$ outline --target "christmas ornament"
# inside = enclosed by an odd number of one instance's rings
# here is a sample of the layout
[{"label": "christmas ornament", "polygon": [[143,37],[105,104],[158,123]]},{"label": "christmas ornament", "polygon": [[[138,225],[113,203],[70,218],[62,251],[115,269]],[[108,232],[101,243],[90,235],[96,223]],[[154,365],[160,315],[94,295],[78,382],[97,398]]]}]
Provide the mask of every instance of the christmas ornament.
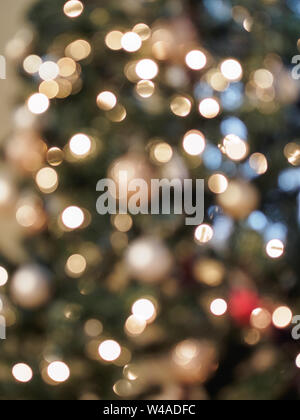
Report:
[{"label": "christmas ornament", "polygon": [[129,272],[132,276],[143,282],[150,283],[159,281],[168,275],[172,266],[172,257],[169,251],[166,247],[160,240],[152,238],[145,237],[136,240],[129,245],[126,255],[126,260]]},{"label": "christmas ornament", "polygon": [[35,309],[47,303],[51,295],[51,290],[52,288],[50,275],[47,269],[37,264],[28,264],[17,270],[13,276],[10,286],[10,291],[12,299],[16,304],[25,309]]},{"label": "christmas ornament", "polygon": [[218,204],[223,208],[224,212],[233,218],[239,220],[245,219],[248,215],[258,207],[260,197],[258,192],[256,188],[252,185],[244,181],[240,180],[234,180],[229,183],[227,190],[223,194],[218,195],[217,200]]},{"label": "christmas ornament", "polygon": [[251,315],[254,310],[260,306],[260,299],[254,291],[247,289],[237,289],[232,291],[230,296],[228,305],[229,313],[236,323],[242,326],[248,325],[250,321]]}]

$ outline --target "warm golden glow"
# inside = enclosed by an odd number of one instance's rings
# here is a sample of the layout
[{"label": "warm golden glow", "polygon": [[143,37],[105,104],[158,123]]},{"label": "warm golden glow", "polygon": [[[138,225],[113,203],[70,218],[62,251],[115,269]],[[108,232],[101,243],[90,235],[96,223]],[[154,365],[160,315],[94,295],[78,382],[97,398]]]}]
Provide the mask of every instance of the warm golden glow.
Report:
[{"label": "warm golden glow", "polygon": [[139,61],[136,66],[136,72],[137,76],[141,79],[148,80],[154,79],[157,75],[159,70],[157,65],[153,60],[149,59],[144,59],[140,61]]},{"label": "warm golden glow", "polygon": [[229,134],[224,138],[223,143],[224,149],[227,156],[231,159],[235,161],[239,161],[244,159],[247,156],[248,152],[248,146],[246,142],[239,137],[233,134]]},{"label": "warm golden glow", "polygon": [[221,65],[221,71],[223,75],[227,80],[232,81],[238,81],[242,78],[243,72],[241,65],[237,60],[233,59],[226,59]]},{"label": "warm golden glow", "polygon": [[76,229],[80,227],[83,223],[85,218],[83,212],[80,208],[75,206],[71,206],[71,207],[66,208],[62,214],[62,221],[65,226],[70,229]]},{"label": "warm golden glow", "polygon": [[48,163],[52,166],[58,166],[62,163],[64,158],[64,154],[62,150],[56,147],[52,147],[54,148],[50,148],[47,153],[47,159]]},{"label": "warm golden glow", "polygon": [[252,312],[250,322],[253,328],[256,328],[260,330],[263,330],[267,328],[271,325],[272,319],[271,314],[265,309],[261,308],[257,308]]},{"label": "warm golden glow", "polygon": [[76,157],[78,157],[82,158],[87,156],[91,150],[92,145],[91,140],[87,135],[79,133],[79,134],[74,135],[70,140],[69,145],[71,153]]},{"label": "warm golden glow", "polygon": [[112,31],[106,35],[105,42],[108,48],[115,51],[120,50],[122,49],[122,45],[121,40],[122,42],[123,33],[119,31]]},{"label": "warm golden glow", "polygon": [[192,156],[196,156],[202,154],[205,148],[206,144],[204,134],[197,130],[191,130],[185,134],[183,141],[183,147],[186,153],[187,153]]},{"label": "warm golden glow", "polygon": [[268,70],[264,69],[260,69],[254,72],[254,81],[259,88],[266,89],[271,88],[274,82],[274,77],[272,73]]},{"label": "warm golden glow", "polygon": [[141,47],[142,45],[142,41],[140,37],[137,33],[133,32],[127,32],[122,36],[121,43],[123,49],[128,52],[134,52],[138,51]]},{"label": "warm golden glow", "polygon": [[32,227],[36,222],[38,217],[36,209],[33,206],[29,205],[22,205],[17,209],[16,214],[16,219],[20,226],[27,228]]},{"label": "warm golden glow", "polygon": [[113,220],[114,225],[118,231],[125,233],[129,231],[132,227],[133,223],[132,217],[130,215],[126,214],[119,214],[114,217],[114,222]]},{"label": "warm golden glow", "polygon": [[270,241],[269,241],[266,247],[266,251],[268,256],[271,258],[275,259],[280,258],[283,254],[285,249],[284,245],[282,241],[278,239],[274,239]]},{"label": "warm golden glow", "polygon": [[211,226],[206,224],[201,224],[203,225],[198,226],[195,231],[195,240],[199,243],[206,243],[210,241],[213,237],[213,230]]},{"label": "warm golden glow", "polygon": [[221,316],[225,314],[227,311],[227,304],[225,300],[221,299],[216,299],[211,303],[210,308],[211,313],[216,316]]},{"label": "warm golden glow", "polygon": [[133,335],[133,336],[142,334],[144,331],[147,325],[146,321],[143,320],[134,316],[135,315],[131,315],[126,321],[125,326],[125,330],[129,335]]},{"label": "warm golden glow", "polygon": [[51,363],[50,363],[47,369],[48,376],[55,382],[60,383],[62,383],[68,380],[70,376],[70,370],[68,366],[64,363],[60,361],[56,361]]},{"label": "warm golden glow", "polygon": [[156,313],[156,309],[153,303],[148,299],[139,299],[133,304],[132,308],[132,312],[135,317],[144,321],[148,321],[155,317]]},{"label": "warm golden glow", "polygon": [[119,104],[117,106],[107,113],[107,117],[113,122],[119,123],[120,122],[124,121],[127,115],[127,112],[123,105]]},{"label": "warm golden glow", "polygon": [[224,175],[220,174],[214,174],[209,178],[208,183],[209,188],[213,193],[217,194],[221,194],[225,192],[227,190],[228,186],[228,181],[227,179]]},{"label": "warm golden glow", "polygon": [[80,0],[70,0],[66,2],[64,6],[64,14],[70,18],[75,18],[79,17],[82,13],[84,9],[84,7]]},{"label": "warm golden glow", "polygon": [[138,23],[140,24],[135,25],[132,31],[139,35],[143,42],[149,39],[151,35],[151,30],[148,25],[147,25],[143,23]]},{"label": "warm golden glow", "polygon": [[191,101],[187,98],[182,96],[177,96],[171,101],[171,105],[170,105],[172,112],[176,115],[180,117],[185,117],[189,115],[191,111],[192,105]]},{"label": "warm golden glow", "polygon": [[48,97],[45,95],[41,93],[35,93],[29,98],[27,102],[28,108],[33,114],[41,114],[47,111],[49,107],[50,103]]},{"label": "warm golden glow", "polygon": [[57,77],[59,73],[59,69],[57,64],[53,62],[49,61],[45,61],[40,67],[39,70],[39,75],[42,80],[47,81],[53,80]]},{"label": "warm golden glow", "polygon": [[57,63],[59,70],[59,75],[62,77],[71,77],[76,71],[76,63],[73,59],[68,57],[63,57],[65,58],[60,59]]},{"label": "warm golden glow", "polygon": [[289,326],[292,320],[293,316],[292,312],[288,307],[282,306],[283,307],[278,307],[274,312],[272,316],[272,319],[274,326],[280,329],[283,329]]},{"label": "warm golden glow", "polygon": [[71,256],[70,256],[66,264],[66,270],[68,274],[72,277],[77,278],[79,277],[85,272],[87,265],[86,259],[81,255],[79,254],[75,254]]},{"label": "warm golden glow", "polygon": [[101,322],[99,320],[95,319],[91,319],[87,321],[86,322],[84,326],[84,330],[87,335],[91,337],[96,337],[100,336],[103,331],[103,326]]},{"label": "warm golden glow", "polygon": [[296,143],[289,143],[285,146],[284,150],[284,154],[290,164],[294,166],[299,166],[300,164],[300,145]]},{"label": "warm golden glow", "polygon": [[116,360],[120,357],[121,353],[121,348],[119,344],[116,341],[112,340],[106,340],[101,343],[98,349],[98,352],[101,358],[105,361],[111,362]]},{"label": "warm golden glow", "polygon": [[261,175],[267,172],[268,168],[268,162],[265,156],[261,153],[255,153],[250,156],[249,163],[250,167],[259,175]]},{"label": "warm golden glow", "polygon": [[153,82],[149,80],[143,80],[139,81],[136,87],[136,90],[139,95],[144,98],[148,98],[152,96],[155,90],[155,86]]},{"label": "warm golden glow", "polygon": [[80,61],[85,59],[90,55],[91,51],[91,45],[85,40],[80,39],[73,42],[66,47],[65,54],[67,56],[74,59],[76,61]]},{"label": "warm golden glow", "polygon": [[45,167],[40,170],[36,175],[36,182],[39,188],[42,192],[50,194],[56,190],[58,185],[58,177],[57,173],[54,169],[49,167]]},{"label": "warm golden glow", "polygon": [[187,66],[193,70],[200,70],[206,66],[207,60],[206,56],[202,51],[198,50],[192,50],[194,51],[190,51],[186,56],[186,62]]},{"label": "warm golden glow", "polygon": [[107,111],[111,110],[115,107],[117,103],[117,99],[114,93],[113,93],[109,91],[105,91],[100,93],[99,94],[97,97],[97,104],[100,109]]},{"label": "warm golden glow", "polygon": [[12,373],[15,379],[19,382],[26,383],[30,381],[32,379],[33,375],[32,369],[26,364],[22,363],[20,363],[13,366]]},{"label": "warm golden glow", "polygon": [[49,99],[52,99],[56,97],[59,92],[59,86],[57,82],[53,80],[49,80],[51,81],[43,81],[39,86],[39,93],[46,95]]},{"label": "warm golden glow", "polygon": [[42,60],[39,56],[35,55],[31,55],[27,57],[26,57],[23,63],[23,67],[25,71],[29,74],[33,74],[38,73],[39,70],[41,65],[42,65]]},{"label": "warm golden glow", "polygon": [[199,111],[201,115],[205,118],[210,119],[215,118],[220,112],[220,106],[217,100],[213,98],[206,98],[201,101],[199,105]]},{"label": "warm golden glow", "polygon": [[156,161],[160,163],[165,163],[169,162],[172,159],[173,153],[172,147],[167,143],[163,142],[161,143],[159,143],[154,146],[153,155]]},{"label": "warm golden glow", "polygon": [[8,273],[6,269],[4,267],[0,266],[0,286],[4,286],[7,283],[8,279]]}]

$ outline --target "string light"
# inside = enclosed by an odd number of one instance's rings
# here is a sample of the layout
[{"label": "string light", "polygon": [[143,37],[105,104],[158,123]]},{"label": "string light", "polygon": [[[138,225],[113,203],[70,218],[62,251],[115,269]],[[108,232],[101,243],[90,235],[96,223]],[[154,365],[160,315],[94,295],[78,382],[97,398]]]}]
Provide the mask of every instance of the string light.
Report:
[{"label": "string light", "polygon": [[293,317],[292,311],[287,307],[283,306],[282,306],[280,307],[279,307],[273,312],[272,319],[274,326],[280,329],[283,329],[290,325],[291,322]]},{"label": "string light", "polygon": [[63,362],[59,361],[55,361],[51,363],[50,363],[47,369],[48,376],[55,382],[60,383],[62,383],[68,380],[70,376],[70,370],[68,366]]},{"label": "string light", "polygon": [[34,74],[38,73],[39,70],[41,65],[42,65],[42,60],[39,56],[35,55],[30,55],[24,59],[23,66],[24,70],[29,74]]},{"label": "string light", "polygon": [[104,340],[100,345],[98,349],[98,352],[100,356],[103,360],[108,362],[112,362],[116,360],[120,357],[121,353],[121,348],[119,344],[116,341],[112,340]]},{"label": "string light", "polygon": [[53,62],[49,61],[45,61],[40,67],[39,70],[39,74],[40,78],[46,81],[54,80],[58,75],[59,73],[59,68],[57,64]]},{"label": "string light", "polygon": [[139,81],[136,87],[137,94],[144,98],[148,98],[152,96],[155,90],[155,86],[153,82],[149,80],[143,80]]},{"label": "string light", "polygon": [[41,191],[45,193],[49,194],[53,192],[57,189],[58,183],[58,177],[57,173],[54,169],[49,167],[45,167],[40,170],[39,171],[36,175],[36,182]]},{"label": "string light", "polygon": [[85,272],[87,265],[86,259],[81,255],[79,254],[74,254],[68,258],[66,265],[66,270],[68,274],[72,277],[77,278],[79,277]]},{"label": "string light", "polygon": [[33,373],[31,367],[24,363],[17,363],[12,369],[12,373],[15,379],[19,382],[25,383],[30,382],[33,376]]},{"label": "string light", "polygon": [[132,312],[135,317],[144,321],[148,321],[154,317],[156,313],[156,310],[154,304],[148,299],[139,299],[133,304],[132,308]]},{"label": "string light", "polygon": [[7,283],[8,279],[9,275],[8,277],[8,273],[7,271],[4,267],[0,266],[0,286],[4,286]]},{"label": "string light", "polygon": [[235,161],[239,161],[244,159],[247,155],[248,151],[248,147],[247,143],[238,136],[233,134],[229,134],[224,138],[223,143],[224,149],[227,156],[231,159]]},{"label": "string light", "polygon": [[296,367],[300,369],[300,352],[297,356],[295,361]]},{"label": "string light", "polygon": [[156,161],[160,163],[165,163],[169,162],[172,159],[173,153],[172,147],[167,143],[163,142],[162,143],[158,143],[158,144],[154,146],[154,149],[153,154]]},{"label": "string light", "polygon": [[151,30],[148,25],[147,25],[143,23],[138,23],[140,24],[135,25],[133,29],[131,30],[136,33],[137,33],[140,37],[142,41],[145,41],[149,39],[151,35]]},{"label": "string light", "polygon": [[74,206],[69,206],[71,207],[66,208],[62,214],[62,220],[65,226],[70,229],[76,229],[80,227],[83,224],[84,220],[84,214],[82,210],[78,207]]},{"label": "string light", "polygon": [[204,68],[207,62],[207,60],[206,56],[202,51],[198,50],[192,50],[194,51],[190,51],[186,56],[186,62],[187,66],[193,70],[200,70]]},{"label": "string light", "polygon": [[106,35],[105,42],[107,47],[112,50],[117,51],[122,49],[122,43],[123,33],[119,31],[112,31]]},{"label": "string light", "polygon": [[201,155],[205,149],[206,143],[204,135],[200,131],[196,130],[191,130],[185,134],[183,141],[183,147],[186,153],[187,153],[192,156],[194,156]]},{"label": "string light", "polygon": [[100,93],[99,94],[97,97],[97,104],[100,109],[107,111],[111,110],[115,107],[117,103],[117,99],[114,93],[113,93],[109,91],[105,91]]},{"label": "string light", "polygon": [[92,145],[91,140],[87,135],[79,133],[79,134],[74,135],[70,140],[69,144],[70,150],[71,152],[74,156],[83,158],[89,154]]},{"label": "string light", "polygon": [[232,82],[233,81],[239,81],[242,77],[243,72],[242,68],[240,64],[237,60],[233,59],[228,59],[224,61],[223,61],[221,65],[221,71],[224,77],[228,80]]},{"label": "string light", "polygon": [[266,89],[271,88],[274,82],[274,77],[272,73],[268,70],[264,69],[260,69],[256,71],[255,71],[253,79],[257,86],[263,89]]},{"label": "string light", "polygon": [[278,239],[274,239],[270,241],[269,241],[267,245],[266,246],[266,251],[269,257],[275,259],[279,258],[283,255],[284,251],[284,245],[282,241]]},{"label": "string light", "polygon": [[64,6],[64,14],[70,18],[75,18],[79,17],[82,13],[84,9],[84,7],[80,0],[70,0],[66,2]]},{"label": "string light", "polygon": [[137,76],[141,79],[147,80],[151,80],[155,78],[157,75],[159,70],[157,65],[153,60],[149,59],[143,59],[138,62],[136,66],[136,72]]},{"label": "string light", "polygon": [[199,105],[199,111],[200,113],[204,118],[211,119],[215,118],[220,112],[220,106],[217,100],[213,98],[206,98],[201,101]]},{"label": "string light", "polygon": [[170,105],[172,112],[176,115],[180,117],[185,117],[190,114],[192,106],[192,105],[191,101],[187,98],[182,96],[177,96],[171,101],[171,105]]},{"label": "string light", "polygon": [[211,313],[216,316],[221,316],[225,314],[227,311],[227,304],[225,300],[223,299],[216,299],[211,303],[210,308]]},{"label": "string light", "polygon": [[123,35],[121,40],[121,44],[124,50],[128,52],[134,52],[138,51],[141,47],[142,45],[142,41],[140,37],[137,33],[133,32],[128,32]]},{"label": "string light", "polygon": [[213,237],[214,232],[213,231],[212,227],[206,224],[201,224],[203,225],[198,226],[195,231],[195,238],[198,243],[206,243],[210,241]]},{"label": "string light", "polygon": [[37,93],[35,94],[34,94],[29,98],[27,102],[28,108],[33,114],[41,114],[47,111],[49,107],[50,103],[48,97],[45,95],[41,93]]},{"label": "string light", "polygon": [[252,169],[259,175],[261,175],[267,172],[268,168],[268,162],[265,156],[261,153],[255,153],[251,155],[249,159],[249,164]]},{"label": "string light", "polygon": [[267,328],[271,325],[272,319],[271,314],[266,309],[260,308],[256,308],[252,313],[251,315],[250,322],[253,328],[256,328],[260,330],[263,330]]},{"label": "string light", "polygon": [[224,175],[220,174],[214,174],[209,178],[208,183],[209,188],[213,193],[217,194],[221,194],[225,192],[227,190],[228,186],[228,181],[227,179]]}]

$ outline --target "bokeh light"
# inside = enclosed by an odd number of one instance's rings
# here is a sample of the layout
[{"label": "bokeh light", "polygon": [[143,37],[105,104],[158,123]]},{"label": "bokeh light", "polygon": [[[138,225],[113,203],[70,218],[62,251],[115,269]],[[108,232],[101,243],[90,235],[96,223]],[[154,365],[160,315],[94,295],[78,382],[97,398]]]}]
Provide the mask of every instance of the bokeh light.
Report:
[{"label": "bokeh light", "polygon": [[187,153],[192,156],[194,156],[201,155],[205,149],[206,143],[204,134],[197,130],[191,130],[185,134],[183,141],[183,147],[186,153]]},{"label": "bokeh light", "polygon": [[63,362],[59,361],[55,361],[51,363],[50,363],[47,369],[48,376],[55,382],[60,383],[62,383],[68,380],[70,376],[70,370],[68,366]]},{"label": "bokeh light", "polygon": [[193,70],[200,70],[206,66],[207,60],[206,56],[202,51],[198,50],[191,50],[186,56],[186,63],[189,68]]},{"label": "bokeh light", "polygon": [[48,97],[45,95],[41,93],[36,93],[29,97],[27,104],[29,110],[34,114],[41,114],[47,111],[49,107],[50,103]]},{"label": "bokeh light", "polygon": [[74,206],[70,206],[63,211],[62,216],[62,220],[65,226],[70,229],[76,229],[80,227],[83,223],[85,218],[84,215],[83,211],[78,207]]},{"label": "bokeh light", "polygon": [[116,341],[112,340],[104,340],[100,345],[98,349],[99,354],[101,358],[105,361],[110,362],[117,360],[120,357],[121,353],[121,348],[120,346]]},{"label": "bokeh light", "polygon": [[12,373],[15,379],[19,382],[26,383],[32,380],[33,374],[32,369],[27,364],[23,363],[19,363],[15,365],[14,365],[12,369]]},{"label": "bokeh light", "polygon": [[291,310],[287,307],[286,306],[282,306],[280,307],[279,307],[273,312],[272,319],[274,326],[280,329],[283,329],[289,326],[292,320],[293,315]]},{"label": "bokeh light", "polygon": [[227,306],[228,308],[226,301],[223,299],[216,299],[211,303],[210,308],[211,313],[216,316],[221,316],[225,314],[227,311]]}]

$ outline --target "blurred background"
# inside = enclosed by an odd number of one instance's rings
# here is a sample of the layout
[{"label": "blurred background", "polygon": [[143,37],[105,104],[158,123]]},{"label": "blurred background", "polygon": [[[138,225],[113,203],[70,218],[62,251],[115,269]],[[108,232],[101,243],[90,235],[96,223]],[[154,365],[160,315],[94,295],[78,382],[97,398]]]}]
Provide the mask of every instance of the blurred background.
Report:
[{"label": "blurred background", "polygon": [[[0,133],[1,145],[0,182],[0,311],[6,325],[6,339],[0,341],[0,399],[56,399],[89,400],[116,399],[277,400],[300,399],[300,356],[297,335],[292,336],[293,316],[300,314],[299,238],[300,206],[300,148],[299,139],[300,85],[292,59],[300,50],[299,26],[300,12],[298,0],[94,0],[52,0],[20,1],[2,3],[0,51],[7,58],[7,79],[0,81]],[[152,178],[205,179],[205,219],[199,226],[185,226],[185,215],[98,215],[96,209],[98,180],[109,177],[120,187],[119,173],[126,170],[129,180],[143,178],[149,187]],[[117,187],[117,201],[124,200]]]}]

